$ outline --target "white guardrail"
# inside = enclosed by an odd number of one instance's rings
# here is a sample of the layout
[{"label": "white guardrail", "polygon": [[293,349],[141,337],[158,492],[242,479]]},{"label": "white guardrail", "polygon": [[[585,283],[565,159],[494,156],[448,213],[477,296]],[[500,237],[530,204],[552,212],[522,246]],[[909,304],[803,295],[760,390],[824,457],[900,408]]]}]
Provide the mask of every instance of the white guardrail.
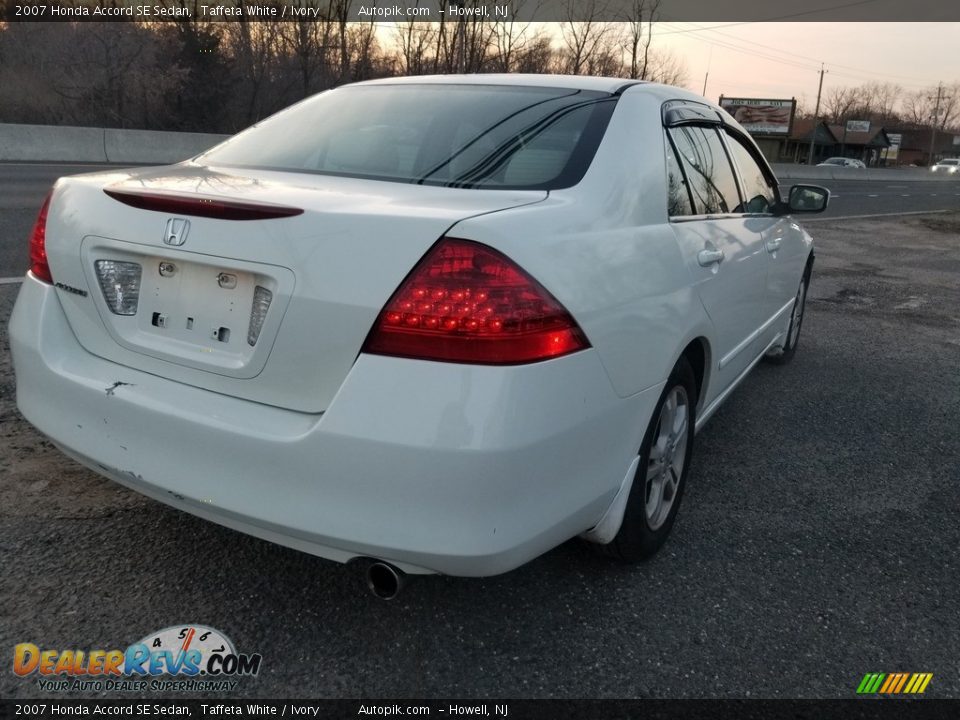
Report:
[{"label": "white guardrail", "polygon": [[167,164],[187,159],[226,139],[227,135],[135,130],[17,124],[0,124],[0,162],[35,162],[148,163]]}]

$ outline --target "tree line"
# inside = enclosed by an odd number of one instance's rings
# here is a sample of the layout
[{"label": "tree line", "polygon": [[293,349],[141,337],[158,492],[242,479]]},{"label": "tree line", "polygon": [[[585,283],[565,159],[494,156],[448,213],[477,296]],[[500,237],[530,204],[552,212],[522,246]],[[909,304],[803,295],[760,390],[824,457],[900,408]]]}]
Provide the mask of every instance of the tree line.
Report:
[{"label": "tree line", "polygon": [[[401,75],[492,72],[595,74],[644,79],[682,85],[688,77],[682,60],[665,49],[653,47],[651,30],[661,0],[633,0],[625,22],[602,22],[600,0],[569,0],[570,21],[551,24],[466,18],[439,22],[376,23],[348,21],[349,0],[330,0],[316,19],[275,22],[215,22],[196,18],[171,22],[73,22],[0,24],[0,122],[71,125],[232,133],[314,93],[348,82]],[[159,0],[196,9],[201,0]],[[512,0],[515,11],[527,0]]]},{"label": "tree line", "polygon": [[[832,124],[842,124],[849,120],[869,120],[874,127],[884,127],[891,129],[925,128],[935,125],[939,131],[960,132],[960,82],[956,81],[941,88],[935,86],[908,91],[897,83],[872,81],[856,86],[838,86],[824,90],[818,118]],[[804,102],[799,104],[797,117],[812,117],[814,108]]]},{"label": "tree line", "polygon": [[[605,22],[604,0],[566,0],[567,22],[543,23],[458,18],[442,22],[360,23],[348,20],[350,0],[301,0],[318,10],[316,18],[273,22],[214,22],[196,17],[201,0],[154,0],[158,3],[192,9],[192,19],[173,22],[108,22],[0,23],[0,122],[233,133],[309,95],[349,82],[401,75],[491,72],[550,73],[620,76],[684,86],[690,78],[682,57],[654,43],[653,24],[658,20],[661,0],[628,0],[622,22]],[[890,128],[937,126],[946,132],[960,127],[960,82],[944,89],[935,118],[936,88],[908,92],[893,82],[871,82],[859,86],[826,88],[818,116],[834,124],[857,118]],[[530,0],[506,0],[516,18]],[[812,116],[812,104],[802,100],[797,117]],[[480,0],[461,0],[467,8]]]}]

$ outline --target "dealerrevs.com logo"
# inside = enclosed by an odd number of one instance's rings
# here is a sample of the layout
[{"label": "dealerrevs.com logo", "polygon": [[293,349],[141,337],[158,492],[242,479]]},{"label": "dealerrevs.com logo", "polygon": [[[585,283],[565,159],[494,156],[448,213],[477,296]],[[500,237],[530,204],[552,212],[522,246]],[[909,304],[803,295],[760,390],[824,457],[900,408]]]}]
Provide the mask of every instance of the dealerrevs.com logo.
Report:
[{"label": "dealerrevs.com logo", "polygon": [[125,649],[43,649],[34,643],[19,643],[14,648],[13,672],[24,679],[36,677],[38,689],[42,691],[179,691],[202,692],[231,691],[238,686],[240,678],[256,676],[260,671],[262,655],[238,653],[230,639],[216,629],[200,625],[185,624],[169,627],[147,636]]}]

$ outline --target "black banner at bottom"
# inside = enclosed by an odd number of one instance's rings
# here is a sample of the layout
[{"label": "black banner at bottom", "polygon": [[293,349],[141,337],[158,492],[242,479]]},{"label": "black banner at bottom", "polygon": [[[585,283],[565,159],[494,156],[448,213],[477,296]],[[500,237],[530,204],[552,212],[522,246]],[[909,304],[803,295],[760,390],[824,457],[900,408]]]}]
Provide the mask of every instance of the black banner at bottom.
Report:
[{"label": "black banner at bottom", "polygon": [[482,718],[520,720],[598,719],[697,720],[920,720],[960,717],[960,700],[917,699],[805,700],[320,700],[307,701],[261,700],[227,701],[179,700],[65,700],[0,700],[0,718],[132,717],[251,718],[262,717],[340,719],[355,718]]}]

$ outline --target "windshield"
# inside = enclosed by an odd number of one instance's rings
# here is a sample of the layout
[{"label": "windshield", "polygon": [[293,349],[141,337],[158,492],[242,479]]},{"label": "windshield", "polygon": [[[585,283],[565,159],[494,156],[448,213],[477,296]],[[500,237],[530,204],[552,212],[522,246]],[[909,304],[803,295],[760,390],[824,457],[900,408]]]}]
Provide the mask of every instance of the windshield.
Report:
[{"label": "windshield", "polygon": [[203,164],[250,167],[457,187],[556,189],[576,184],[586,172],[611,115],[616,99],[607,93],[571,89],[457,84],[352,85],[317,95],[268,119],[198,158]]}]

